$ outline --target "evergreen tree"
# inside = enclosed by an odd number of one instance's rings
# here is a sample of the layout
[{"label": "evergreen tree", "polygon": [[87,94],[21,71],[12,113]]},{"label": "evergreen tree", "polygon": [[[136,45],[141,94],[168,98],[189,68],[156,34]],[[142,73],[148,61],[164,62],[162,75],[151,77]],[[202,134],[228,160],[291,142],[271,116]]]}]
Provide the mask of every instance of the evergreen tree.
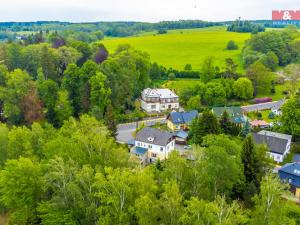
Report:
[{"label": "evergreen tree", "polygon": [[248,135],[245,140],[243,144],[241,155],[242,162],[243,164],[243,168],[246,185],[245,184],[244,198],[246,201],[246,203],[251,203],[250,201],[252,196],[258,192],[260,187],[260,183],[267,167],[266,154],[266,148],[263,146],[255,146],[251,135]]},{"label": "evergreen tree", "polygon": [[107,127],[110,131],[112,136],[115,137],[116,137],[117,133],[117,121],[115,117],[115,113],[114,113],[112,105],[111,104],[109,105],[108,106],[104,117],[105,123]]},{"label": "evergreen tree", "polygon": [[251,127],[249,121],[247,120],[245,124],[242,128],[240,134],[240,136],[245,137],[251,132]]},{"label": "evergreen tree", "polygon": [[191,126],[190,132],[191,138],[192,136],[193,143],[197,144],[201,144],[204,136],[208,135],[209,134],[219,134],[220,132],[220,126],[219,122],[217,118],[210,110],[207,110],[203,112],[202,116],[201,116],[193,122]]},{"label": "evergreen tree", "polygon": [[233,125],[231,121],[230,120],[228,112],[225,110],[222,115],[220,121],[220,126],[222,130],[223,133],[227,134],[231,134],[232,125]]}]

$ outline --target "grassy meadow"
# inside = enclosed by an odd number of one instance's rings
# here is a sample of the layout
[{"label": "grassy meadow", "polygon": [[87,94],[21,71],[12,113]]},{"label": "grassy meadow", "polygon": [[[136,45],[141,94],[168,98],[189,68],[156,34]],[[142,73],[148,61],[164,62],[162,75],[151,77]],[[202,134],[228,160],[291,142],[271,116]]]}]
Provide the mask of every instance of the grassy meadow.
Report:
[{"label": "grassy meadow", "polygon": [[[192,64],[193,69],[196,70],[200,68],[201,63],[206,56],[214,56],[216,60],[216,64],[220,67],[224,66],[225,58],[233,58],[235,62],[240,65],[239,70],[242,70],[240,54],[246,39],[250,38],[250,33],[243,33],[227,32],[225,27],[209,27],[209,28],[174,30],[168,31],[168,33],[160,35],[150,32],[144,33],[134,37],[116,38],[112,38],[103,40],[102,43],[107,47],[110,52],[114,51],[120,44],[129,44],[137,49],[145,51],[149,53],[151,57],[151,61],[161,64],[168,68],[171,67],[177,69],[183,69],[186,64]],[[239,48],[238,50],[226,50],[226,46],[229,40],[233,40],[238,44]]]}]

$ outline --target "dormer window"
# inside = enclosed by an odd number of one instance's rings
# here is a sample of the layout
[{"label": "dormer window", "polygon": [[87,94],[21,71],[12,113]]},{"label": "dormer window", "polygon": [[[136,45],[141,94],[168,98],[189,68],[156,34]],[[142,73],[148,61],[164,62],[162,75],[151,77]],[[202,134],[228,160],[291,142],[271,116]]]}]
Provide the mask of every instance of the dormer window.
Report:
[{"label": "dormer window", "polygon": [[154,140],[154,138],[152,137],[148,137],[148,141],[151,142],[155,141]]}]

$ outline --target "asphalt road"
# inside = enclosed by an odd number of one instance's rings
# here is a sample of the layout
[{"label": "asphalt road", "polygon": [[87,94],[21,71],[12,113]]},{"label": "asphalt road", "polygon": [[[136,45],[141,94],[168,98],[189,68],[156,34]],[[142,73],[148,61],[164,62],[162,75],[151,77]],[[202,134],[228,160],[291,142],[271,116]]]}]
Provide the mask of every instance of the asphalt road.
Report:
[{"label": "asphalt road", "polygon": [[131,123],[119,124],[117,127],[117,133],[118,133],[116,138],[119,143],[126,143],[130,140],[134,138],[133,135],[138,125],[139,125],[142,123],[146,126],[152,126],[159,122],[163,124],[166,123],[166,118],[164,117],[160,117],[156,118],[143,120],[136,122]]}]

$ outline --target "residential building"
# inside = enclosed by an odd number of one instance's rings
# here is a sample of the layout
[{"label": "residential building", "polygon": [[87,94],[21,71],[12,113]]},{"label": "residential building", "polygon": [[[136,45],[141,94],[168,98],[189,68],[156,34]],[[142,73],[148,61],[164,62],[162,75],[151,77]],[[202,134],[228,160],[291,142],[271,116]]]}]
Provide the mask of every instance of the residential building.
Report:
[{"label": "residential building", "polygon": [[242,110],[241,107],[237,107],[233,106],[235,107],[214,107],[212,108],[212,112],[220,119],[225,111],[227,112],[231,121],[231,122],[239,124],[243,124],[247,121],[247,117],[244,115]]},{"label": "residential building", "polygon": [[296,197],[300,198],[300,163],[288,163],[280,168],[278,172],[280,179],[284,182],[290,184],[290,188],[293,193],[294,193]]},{"label": "residential building", "polygon": [[197,118],[198,116],[198,111],[196,110],[191,110],[193,111],[183,112],[171,112],[167,117],[167,125],[170,130],[175,131],[184,130],[188,130],[189,128],[189,126],[193,119]]},{"label": "residential building", "polygon": [[134,154],[140,158],[142,164],[152,163],[158,160],[162,160],[167,159],[169,155],[175,148],[175,140],[172,133],[158,129],[147,127],[145,127],[137,133],[135,140],[135,146],[130,153]]},{"label": "residential building", "polygon": [[275,161],[278,163],[282,162],[286,155],[290,152],[292,136],[290,135],[279,133],[268,131],[263,130],[257,133],[253,133],[253,138],[255,143],[258,144],[266,144],[269,149],[268,155]]},{"label": "residential building", "polygon": [[179,108],[179,98],[175,93],[168,89],[152,89],[148,88],[144,90],[143,89],[141,96],[141,106],[143,110],[149,113],[156,112],[160,112],[170,110],[178,110]]},{"label": "residential building", "polygon": [[188,133],[184,131],[181,130],[179,131],[174,135],[175,139],[175,143],[178,144],[187,144],[188,138]]}]

